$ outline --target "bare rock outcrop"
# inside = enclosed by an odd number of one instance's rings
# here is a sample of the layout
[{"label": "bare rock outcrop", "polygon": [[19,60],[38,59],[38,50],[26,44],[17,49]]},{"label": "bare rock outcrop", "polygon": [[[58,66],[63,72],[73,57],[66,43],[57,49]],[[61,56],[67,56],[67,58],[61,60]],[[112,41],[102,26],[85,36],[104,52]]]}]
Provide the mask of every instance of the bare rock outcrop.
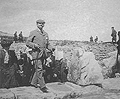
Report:
[{"label": "bare rock outcrop", "polygon": [[103,81],[102,69],[98,63],[95,59],[95,55],[91,52],[85,52],[81,58],[82,63],[81,72],[81,79],[83,84],[89,84],[93,83],[91,84],[97,83],[101,83],[102,79]]},{"label": "bare rock outcrop", "polygon": [[68,65],[69,69],[68,74],[68,80],[77,84],[81,84],[83,85],[90,84],[99,83],[103,80],[102,69],[101,67],[95,59],[95,55],[91,52],[83,52],[83,50],[81,49],[73,49],[75,50],[71,51],[71,58],[69,60]]},{"label": "bare rock outcrop", "polygon": [[30,86],[26,87],[21,87],[6,89],[0,89],[0,99],[72,99],[81,98],[85,95],[90,95],[90,94],[94,95],[99,94],[99,95],[103,93],[103,89],[93,85],[94,86],[89,86],[85,87],[85,88],[75,84],[68,82],[67,82],[64,84],[59,85],[59,83],[57,82],[53,83],[48,83],[47,86],[49,89],[49,93],[42,93],[40,89],[39,88],[35,88]]},{"label": "bare rock outcrop", "polygon": [[[111,75],[113,72],[113,68],[116,64],[117,60],[117,51],[115,51],[108,53],[109,57],[110,58],[103,59],[103,60],[98,62],[101,66],[102,67],[102,71],[104,78],[112,77],[111,76]],[[120,64],[120,56],[118,56],[118,61]]]},{"label": "bare rock outcrop", "polygon": [[5,89],[0,89],[0,99],[15,99],[15,95],[11,90]]}]

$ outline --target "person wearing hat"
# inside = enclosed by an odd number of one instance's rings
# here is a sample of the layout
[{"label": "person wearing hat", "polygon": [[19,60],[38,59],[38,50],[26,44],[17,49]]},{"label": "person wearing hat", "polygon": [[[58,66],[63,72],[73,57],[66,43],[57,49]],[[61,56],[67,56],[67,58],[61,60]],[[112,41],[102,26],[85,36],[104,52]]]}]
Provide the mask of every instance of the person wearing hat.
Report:
[{"label": "person wearing hat", "polygon": [[[47,93],[48,93],[48,88],[46,87],[43,75],[43,70],[42,65],[47,52],[46,51],[47,48],[48,50],[52,51],[52,47],[49,42],[49,38],[47,33],[43,30],[44,24],[45,26],[45,21],[40,19],[41,20],[38,20],[36,21],[37,29],[34,30],[30,32],[30,34],[26,41],[26,46],[29,46],[27,47],[32,48],[32,54],[31,54],[34,61],[35,71],[35,72],[32,79],[31,84],[31,85],[35,87],[39,87],[41,91]],[[38,85],[39,83],[39,86]]]},{"label": "person wearing hat", "polygon": [[0,88],[6,88],[17,87],[18,85],[18,83],[15,77],[15,73],[17,69],[17,59],[14,52],[10,51],[9,48],[12,43],[12,42],[6,40],[2,40],[1,43],[2,49],[0,49]]}]

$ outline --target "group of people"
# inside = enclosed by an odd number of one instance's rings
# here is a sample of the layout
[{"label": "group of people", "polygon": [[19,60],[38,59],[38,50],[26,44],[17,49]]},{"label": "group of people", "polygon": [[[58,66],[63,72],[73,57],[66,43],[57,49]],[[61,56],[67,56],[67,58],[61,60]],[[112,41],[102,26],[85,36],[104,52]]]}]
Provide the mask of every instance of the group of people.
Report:
[{"label": "group of people", "polygon": [[[48,93],[49,91],[46,85],[45,79],[47,79],[51,76],[46,76],[48,77],[44,79],[44,70],[42,69],[46,68],[42,66],[45,65],[45,59],[48,57],[52,59],[50,60],[54,60],[54,59],[53,55],[52,58],[50,53],[51,53],[56,50],[50,45],[49,41],[49,37],[47,33],[43,30],[44,24],[45,26],[45,21],[40,19],[36,21],[37,29],[34,30],[30,32],[30,34],[26,41],[25,45],[31,49],[30,53],[32,57],[32,60],[29,59],[28,60],[26,54],[22,54],[20,59],[18,61],[14,51],[10,50],[9,49],[10,46],[12,42],[5,43],[7,42],[3,41],[2,40],[1,44],[3,48],[1,49],[0,50],[0,88],[7,88],[16,87],[20,85],[18,84],[27,85],[24,83],[26,83],[36,88],[40,88],[41,91],[45,93]],[[62,73],[65,78],[66,78],[67,71],[64,72],[66,73],[63,73],[65,69],[64,68],[65,64],[64,64],[63,60],[60,60],[53,65],[60,65],[62,66],[61,70],[63,70]],[[56,69],[53,70],[49,68],[47,72],[48,73],[51,71],[52,76],[56,77],[55,73],[55,71],[57,75],[58,70]],[[27,71],[25,75],[23,72],[23,68],[24,69]],[[23,62],[24,63],[26,62],[25,66],[23,66]],[[65,80],[67,79],[63,79],[63,83]],[[20,82],[22,80],[25,82]],[[47,54],[49,53],[50,55]],[[29,62],[27,61],[29,60]],[[33,67],[34,65],[34,69]],[[54,74],[53,72],[54,70]]]},{"label": "group of people", "polygon": [[93,36],[90,37],[90,42],[97,42],[98,40],[98,36],[96,36],[96,37],[93,41]]},{"label": "group of people", "polygon": [[22,30],[18,36],[17,34],[17,30],[14,34],[14,41],[16,42],[20,41],[18,42],[23,42],[24,40],[22,32]]},{"label": "group of people", "polygon": [[[45,65],[45,60],[48,56],[48,53],[51,53],[56,50],[51,46],[49,42],[49,38],[48,33],[47,33],[43,30],[45,23],[45,21],[40,19],[36,21],[37,29],[34,30],[30,32],[30,34],[26,41],[26,46],[33,50],[31,50],[31,53],[32,59],[33,60],[27,59],[27,58],[26,54],[23,54],[22,53],[20,61],[19,59],[18,61],[14,51],[10,50],[9,49],[10,46],[12,42],[9,42],[1,41],[1,46],[4,48],[0,49],[0,88],[8,88],[15,87],[19,86],[20,83],[24,85],[26,83],[36,88],[39,88],[42,92],[47,93],[49,92],[48,88],[46,86],[45,79],[47,79],[51,76],[46,76],[48,77],[44,79],[43,73],[44,75],[44,69],[43,65]],[[118,45],[118,53],[120,56],[120,30],[118,33],[119,40],[117,41],[116,40],[116,36],[117,32],[115,30],[113,26],[112,28],[112,32],[111,36],[113,37],[112,40],[112,42],[117,42]],[[59,60],[58,63],[54,64],[55,65],[63,65],[62,69],[61,67],[63,78],[67,78],[66,77],[67,73],[67,70],[63,68],[65,66],[64,62],[60,62],[63,60]],[[93,41],[93,37],[91,35],[90,40],[90,42],[98,42],[98,37],[96,36],[97,37]],[[21,41],[23,40],[22,31],[19,35],[19,40]],[[47,68],[49,72],[53,74],[52,76],[55,76],[52,69]],[[17,41],[17,31],[14,35],[14,40]],[[23,68],[27,71],[26,74],[23,74],[22,72]],[[26,82],[18,82],[23,78],[26,80],[22,80]],[[27,62],[25,63],[28,63],[22,68],[23,63]],[[49,58],[53,59],[54,61],[54,57],[49,57]],[[66,79],[62,79],[64,80],[62,82],[66,81]],[[22,76],[22,78],[18,79]],[[31,62],[31,60],[32,61],[32,65]],[[18,75],[17,77],[15,76]],[[34,65],[34,69],[33,67]],[[62,64],[59,64],[60,63]],[[24,76],[26,77],[23,77]]]}]

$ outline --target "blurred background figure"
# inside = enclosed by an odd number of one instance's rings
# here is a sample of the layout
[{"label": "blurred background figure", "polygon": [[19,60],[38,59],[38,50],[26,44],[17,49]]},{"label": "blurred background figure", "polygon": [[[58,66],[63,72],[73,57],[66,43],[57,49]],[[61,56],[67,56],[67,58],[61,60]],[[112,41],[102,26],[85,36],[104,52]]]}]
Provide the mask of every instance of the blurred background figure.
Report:
[{"label": "blurred background figure", "polygon": [[91,35],[90,40],[90,42],[93,42],[93,37]]},{"label": "blurred background figure", "polygon": [[22,30],[19,35],[19,39],[18,37],[19,42],[23,42],[23,37]]},{"label": "blurred background figure", "polygon": [[97,42],[98,40],[98,36],[96,36],[96,39],[95,37],[94,42]]},{"label": "blurred background figure", "polygon": [[117,37],[116,39],[117,35],[116,37],[117,33],[116,31],[113,26],[112,28],[111,26],[112,31],[112,35],[111,33],[112,39],[112,43],[116,43]]},{"label": "blurred background figure", "polygon": [[14,34],[14,39],[15,43],[18,41],[17,30]]},{"label": "blurred background figure", "polygon": [[120,31],[118,31],[118,36],[117,47],[117,51],[116,64],[113,69],[114,73],[120,73],[120,64],[119,60],[120,50]]}]

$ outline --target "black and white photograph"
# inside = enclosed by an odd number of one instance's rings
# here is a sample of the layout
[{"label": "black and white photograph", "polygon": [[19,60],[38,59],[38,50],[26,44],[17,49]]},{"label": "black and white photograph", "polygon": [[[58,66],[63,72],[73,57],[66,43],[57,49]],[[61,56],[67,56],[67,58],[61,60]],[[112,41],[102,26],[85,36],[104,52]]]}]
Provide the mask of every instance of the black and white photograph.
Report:
[{"label": "black and white photograph", "polygon": [[0,0],[0,99],[120,99],[120,0]]}]

